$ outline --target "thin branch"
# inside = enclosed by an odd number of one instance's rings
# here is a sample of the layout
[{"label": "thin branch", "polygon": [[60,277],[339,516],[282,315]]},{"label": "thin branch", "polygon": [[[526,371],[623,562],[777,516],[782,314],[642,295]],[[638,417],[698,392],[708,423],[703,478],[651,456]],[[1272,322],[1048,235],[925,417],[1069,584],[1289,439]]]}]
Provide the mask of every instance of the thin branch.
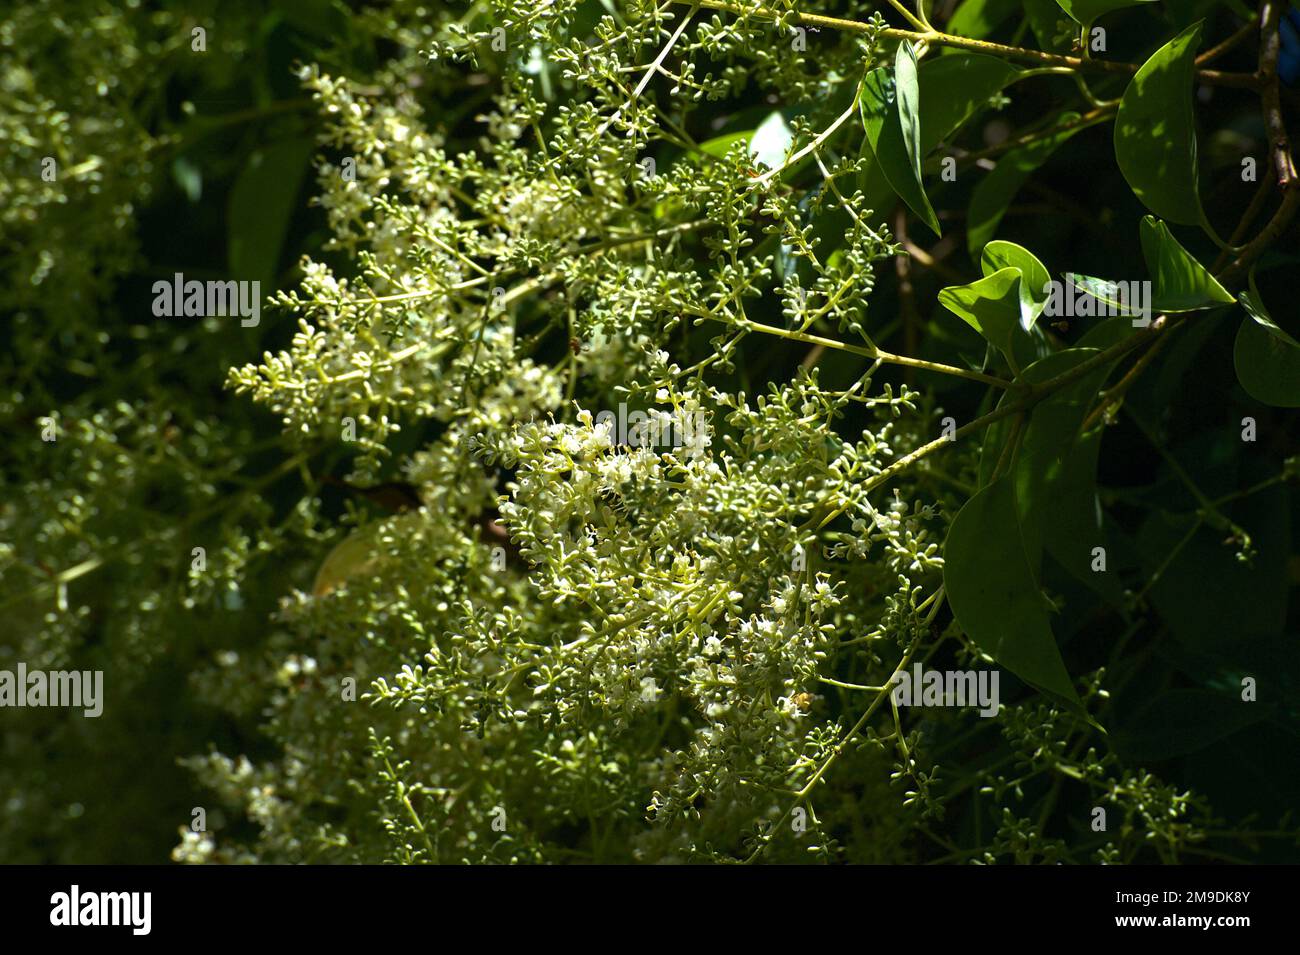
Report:
[{"label": "thin branch", "polygon": [[[936,30],[921,31],[892,28],[878,30],[870,23],[799,12],[789,11],[798,23],[813,27],[824,27],[858,33],[871,33],[893,39],[940,45],[1051,66],[1130,76],[1138,71],[1140,64],[1089,59],[1046,52],[943,33]],[[673,2],[717,10],[740,16],[749,15],[771,20],[784,16],[785,12],[762,6],[748,7],[723,0],[673,0]],[[1228,73],[1215,70],[1203,69],[1197,71],[1197,79],[1207,84],[1238,88],[1255,89],[1260,83],[1254,73]]]},{"label": "thin branch", "polygon": [[691,3],[692,9],[683,17],[681,22],[668,41],[642,77],[632,94],[632,99],[618,108],[597,130],[596,137],[602,136],[627,107],[640,96],[693,17],[696,10],[697,4]]},{"label": "thin branch", "polygon": [[1259,71],[1265,123],[1269,142],[1271,160],[1274,166],[1278,187],[1285,192],[1291,190],[1296,180],[1296,168],[1290,151],[1288,134],[1282,112],[1280,97],[1280,83],[1277,72],[1281,44],[1280,25],[1283,4],[1273,0],[1266,0],[1261,9],[1261,48]]},{"label": "thin branch", "polygon": [[1257,12],[1247,20],[1240,29],[1223,41],[1196,57],[1195,62],[1197,66],[1202,66],[1219,58],[1243,42],[1255,33],[1259,22],[1259,16]]},{"label": "thin branch", "polygon": [[961,377],[1003,389],[1013,388],[1013,383],[1001,378],[954,366],[895,354],[867,346],[859,346],[805,332],[771,326],[751,320],[734,318],[712,312],[690,311],[694,316],[724,323],[741,330],[755,331],[794,341],[844,351],[887,363]]}]

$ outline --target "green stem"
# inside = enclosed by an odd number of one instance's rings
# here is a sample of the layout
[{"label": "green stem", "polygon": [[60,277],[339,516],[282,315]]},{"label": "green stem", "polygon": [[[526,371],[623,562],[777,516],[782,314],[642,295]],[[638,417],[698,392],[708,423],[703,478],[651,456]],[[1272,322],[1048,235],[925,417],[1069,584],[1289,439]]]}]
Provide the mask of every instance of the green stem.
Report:
[{"label": "green stem", "polygon": [[739,320],[709,312],[693,310],[688,314],[728,324],[743,330],[760,332],[789,340],[840,350],[887,363],[916,368],[967,379],[1003,389],[1013,388],[1014,384],[1001,378],[962,368],[896,354],[865,346],[859,346],[805,332],[768,325],[751,320]]},{"label": "green stem", "polygon": [[[881,36],[891,39],[933,44],[1047,65],[1132,76],[1139,70],[1141,64],[1099,60],[1050,53],[949,34],[934,30],[910,30],[894,28],[879,30],[871,23],[792,11],[796,21],[806,25]],[[751,8],[719,0],[674,0],[674,2],[731,13],[740,16],[746,15],[775,20],[786,13],[766,7]],[[1197,73],[1197,80],[1208,84],[1249,89],[1258,88],[1259,82],[1255,73],[1229,73],[1201,68]]]}]

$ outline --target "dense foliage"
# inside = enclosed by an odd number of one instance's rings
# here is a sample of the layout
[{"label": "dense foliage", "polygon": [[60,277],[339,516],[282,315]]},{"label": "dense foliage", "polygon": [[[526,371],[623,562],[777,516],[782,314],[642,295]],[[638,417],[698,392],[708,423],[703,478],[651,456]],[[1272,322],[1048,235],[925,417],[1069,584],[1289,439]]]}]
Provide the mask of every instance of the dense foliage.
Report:
[{"label": "dense foliage", "polygon": [[[1300,735],[1295,492],[1300,323],[1285,279],[1295,270],[1299,187],[1290,150],[1300,11],[1277,0],[962,0],[955,2],[604,0],[178,2],[20,1],[0,17],[0,235],[5,502],[0,507],[0,666],[104,671],[105,711],[0,708],[0,858],[11,861],[339,862],[1074,862],[1295,861]],[[1000,707],[906,705],[890,692],[914,669],[997,672]],[[259,281],[262,315],[158,314],[158,284]]]}]

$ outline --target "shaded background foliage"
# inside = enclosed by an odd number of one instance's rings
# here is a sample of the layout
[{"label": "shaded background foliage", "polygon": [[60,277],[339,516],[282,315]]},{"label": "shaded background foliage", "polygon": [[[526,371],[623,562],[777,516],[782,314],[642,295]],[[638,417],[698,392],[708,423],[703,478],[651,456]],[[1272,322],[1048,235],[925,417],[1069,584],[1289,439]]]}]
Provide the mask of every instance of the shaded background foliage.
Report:
[{"label": "shaded background foliage", "polygon": [[[167,859],[194,806],[213,806],[213,793],[177,760],[213,749],[261,761],[281,754],[259,689],[232,680],[217,697],[195,691],[194,676],[229,655],[265,652],[270,620],[291,587],[309,592],[335,526],[348,514],[386,515],[383,505],[310,475],[347,476],[351,454],[333,445],[290,457],[276,416],[227,388],[228,370],[290,346],[295,316],[267,309],[256,329],[221,320],[157,320],[148,311],[158,278],[260,278],[266,291],[296,286],[304,253],[349,277],[362,271],[348,250],[331,248],[311,165],[325,124],[296,74],[302,62],[376,90],[402,86],[451,145],[473,150],[502,79],[500,67],[433,64],[423,55],[466,8],[403,1],[381,7],[313,0],[155,4],[57,0],[15,4],[0,17],[3,167],[0,309],[4,500],[0,507],[0,663],[105,669],[105,716],[87,721],[54,710],[0,712],[0,859],[7,862],[149,862]],[[1057,566],[1043,580],[1061,605],[1053,623],[1071,674],[1119,664],[1108,705],[1109,748],[1124,762],[1205,797],[1222,824],[1209,854],[1233,860],[1295,861],[1287,814],[1300,800],[1300,669],[1294,483],[1277,483],[1231,503],[1224,513],[1251,534],[1257,552],[1247,565],[1213,525],[1188,534],[1200,502],[1178,475],[1184,468],[1210,501],[1274,479],[1298,447],[1295,413],[1257,403],[1237,385],[1231,359],[1241,311],[1235,306],[1200,314],[1135,385],[1103,438],[1099,483],[1116,575],[1153,584],[1130,622]],[[997,232],[1050,264],[1097,276],[1128,276],[1142,256],[1136,224],[1146,211],[1116,169],[1110,124],[1083,129],[1044,163],[1013,201]],[[984,341],[934,302],[941,288],[977,278],[980,263],[966,252],[964,222],[978,174],[950,183],[927,179],[946,237],[936,246],[914,218],[905,227],[940,263],[914,262],[902,283],[888,260],[878,266],[868,328],[891,351],[981,367]],[[1197,93],[1206,215],[1226,234],[1256,193],[1240,176],[1240,156],[1265,154],[1265,132],[1254,92],[1205,85]],[[1204,17],[1209,45],[1233,34],[1252,11],[1241,3],[1200,0],[1114,14],[1107,57],[1140,63],[1154,44]],[[961,133],[961,148],[979,151],[1041,121],[1073,89],[1066,77],[1020,86]],[[777,102],[754,84],[732,98],[702,104],[691,120],[699,131],[751,130],[778,106],[790,123],[804,114],[824,123],[825,103]],[[715,386],[755,394],[796,377],[807,351],[747,339]],[[967,1],[948,24],[985,24],[989,37],[1030,44],[1050,5]],[[1279,325],[1300,334],[1290,282],[1297,260],[1294,226],[1261,261],[1259,288]],[[987,408],[968,381],[883,370],[878,381],[921,388],[926,405],[968,421]],[[1040,831],[1077,840],[1088,802],[1034,779],[1027,802],[1044,813]],[[961,799],[944,821],[944,840],[961,848],[987,846],[996,824],[989,801]],[[941,845],[885,824],[879,858],[918,862],[948,856]],[[894,794],[869,780],[837,790],[842,813],[870,820]],[[996,739],[965,744],[950,724],[938,736],[957,750],[943,759],[981,768],[1002,752]],[[860,357],[833,351],[819,361],[822,384],[845,389],[863,372]],[[1269,674],[1268,695],[1245,720],[1231,701],[1242,673]],[[674,335],[675,358],[684,366],[709,354],[711,329],[685,328]],[[209,820],[233,841],[256,840],[257,821],[234,808]],[[437,439],[438,426],[423,422],[388,439],[398,459]],[[1218,68],[1253,72],[1258,49],[1249,41],[1221,58]],[[188,573],[192,546],[222,542],[203,580]],[[869,4],[825,2],[817,12],[866,20]],[[783,326],[779,300],[766,295],[750,316]],[[1119,97],[1126,78],[1103,76],[1092,84],[1099,99]],[[579,30],[589,31],[606,9],[594,0],[578,8]],[[1258,422],[1259,443],[1242,445],[1239,423],[1248,414]],[[59,183],[40,182],[40,157],[59,159]],[[352,808],[329,804],[321,816],[347,829]],[[1182,238],[1205,263],[1218,253],[1208,239]],[[544,341],[541,354],[556,362],[567,346],[562,337]],[[40,419],[57,418],[60,440],[41,442]],[[193,26],[207,27],[208,52],[190,51]],[[833,41],[827,28],[809,39],[810,58]],[[662,143],[655,157],[662,169],[681,158]],[[533,74],[559,86],[559,72],[543,63]],[[1284,837],[1242,840],[1247,829]],[[938,23],[955,5],[934,3]],[[945,650],[932,665],[959,665]]]}]

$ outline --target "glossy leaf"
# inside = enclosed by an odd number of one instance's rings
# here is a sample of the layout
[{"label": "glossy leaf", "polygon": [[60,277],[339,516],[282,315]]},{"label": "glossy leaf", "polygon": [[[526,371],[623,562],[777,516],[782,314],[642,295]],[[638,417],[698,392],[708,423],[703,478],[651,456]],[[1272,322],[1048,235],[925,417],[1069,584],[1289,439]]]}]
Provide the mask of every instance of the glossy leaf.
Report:
[{"label": "glossy leaf", "polygon": [[875,158],[875,165],[890,187],[937,236],[941,233],[937,217],[924,191],[918,168],[914,166],[909,151],[908,141],[916,142],[915,131],[910,136],[904,134],[895,100],[895,81],[883,67],[867,73],[860,92],[859,106],[869,146]]},{"label": "glossy leaf", "polygon": [[1300,343],[1277,325],[1263,304],[1252,275],[1249,291],[1241,293],[1240,300],[1247,313],[1238,331],[1234,348],[1234,364],[1239,382],[1250,396],[1266,404],[1282,407],[1300,407]]},{"label": "glossy leaf", "polygon": [[948,22],[947,30],[950,34],[977,39],[986,38],[1002,23],[1021,10],[1021,0],[966,0],[957,9]]},{"label": "glossy leaf", "polygon": [[921,161],[922,157],[920,103],[920,94],[918,76],[918,64],[911,43],[904,40],[898,47],[895,59],[895,90],[899,124],[910,165],[917,182],[921,182]]},{"label": "glossy leaf", "polygon": [[940,291],[937,298],[943,306],[961,318],[977,331],[992,345],[1007,355],[1012,355],[1012,338],[1021,328],[1020,280],[1022,275],[1018,269],[1008,267],[968,285],[948,287]]},{"label": "glossy leaf", "polygon": [[1012,242],[998,240],[986,244],[981,257],[981,268],[984,275],[988,276],[1008,267],[1015,268],[1022,274],[1019,290],[1020,304],[1020,325],[1025,331],[1029,331],[1042,313],[1049,297],[1050,272],[1032,252]]},{"label": "glossy leaf", "polygon": [[1115,150],[1121,173],[1140,200],[1158,216],[1172,222],[1191,225],[1203,224],[1204,217],[1199,196],[1196,139],[1193,114],[1192,87],[1201,28],[1198,22],[1159,49],[1138,71],[1123,95],[1116,117]]},{"label": "glossy leaf", "polygon": [[1145,216],[1141,225],[1141,241],[1144,257],[1153,282],[1152,307],[1155,312],[1185,312],[1235,302],[1234,298],[1172,235],[1167,224],[1151,216]]},{"label": "glossy leaf", "polygon": [[[1112,280],[1071,273],[1068,280],[1077,290],[1085,292],[1099,303],[1103,303],[1110,308],[1110,316],[1123,316],[1135,318],[1142,314],[1134,307],[1141,304],[1129,301],[1126,297],[1129,293],[1121,289],[1120,284]],[[1070,290],[1063,289],[1068,294]]]},{"label": "glossy leaf", "polygon": [[1026,76],[1025,71],[1001,59],[983,54],[964,54],[928,59],[918,69],[918,83],[924,106],[920,126],[920,148],[923,156],[933,152],[941,143],[950,138],[973,116],[988,104],[992,97],[1012,83]]},{"label": "glossy leaf", "polygon": [[1046,602],[1038,588],[1021,540],[1014,487],[1010,479],[1004,477],[975,494],[953,520],[944,548],[944,588],[957,621],[974,643],[1013,673],[1034,686],[1078,705],[1078,698],[1052,634]]},{"label": "glossy leaf", "polygon": [[756,130],[748,129],[728,133],[718,136],[701,143],[699,147],[700,151],[708,155],[720,158],[726,155],[734,144],[740,142],[751,143]]},{"label": "glossy leaf", "polygon": [[[962,54],[928,59],[920,64],[917,74],[918,93],[925,106],[921,112],[916,152],[923,160],[982,108],[1003,88],[1027,74],[1023,70],[995,57],[979,54]],[[919,179],[912,176],[900,125],[887,121],[893,96],[893,85],[887,70],[882,68],[869,74],[863,85],[862,115],[869,146],[876,159],[863,175],[860,185],[870,208],[881,209],[897,194],[915,212],[925,220],[930,206]],[[931,228],[938,234],[938,223],[936,218]]]}]

